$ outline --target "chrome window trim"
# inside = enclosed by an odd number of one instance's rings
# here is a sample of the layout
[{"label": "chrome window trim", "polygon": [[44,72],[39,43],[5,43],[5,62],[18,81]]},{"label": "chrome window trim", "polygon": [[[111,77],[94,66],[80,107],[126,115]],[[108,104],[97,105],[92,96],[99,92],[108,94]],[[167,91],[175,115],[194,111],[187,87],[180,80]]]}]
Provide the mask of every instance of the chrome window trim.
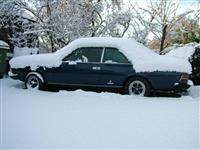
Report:
[{"label": "chrome window trim", "polygon": [[103,63],[103,60],[105,51],[105,47],[103,47],[103,51],[102,51],[100,63]]},{"label": "chrome window trim", "polygon": [[[102,64],[99,62],[78,62],[75,64],[68,64],[71,65],[84,64]],[[63,61],[63,63],[68,63],[68,61]]]},{"label": "chrome window trim", "polygon": [[130,63],[107,63],[103,62],[102,64],[115,65],[133,65]]},{"label": "chrome window trim", "polygon": [[[133,65],[130,63],[109,63],[101,62],[103,63],[99,62],[77,62],[77,64],[73,64],[71,65],[84,64],[99,64],[112,65]],[[62,61],[65,63],[67,63],[67,61]]]}]

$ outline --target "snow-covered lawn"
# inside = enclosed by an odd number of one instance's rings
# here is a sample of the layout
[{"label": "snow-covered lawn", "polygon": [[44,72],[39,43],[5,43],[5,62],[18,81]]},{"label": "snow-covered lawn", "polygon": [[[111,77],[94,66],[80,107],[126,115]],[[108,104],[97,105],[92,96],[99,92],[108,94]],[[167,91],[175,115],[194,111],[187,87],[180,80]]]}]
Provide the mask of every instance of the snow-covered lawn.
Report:
[{"label": "snow-covered lawn", "polygon": [[181,98],[140,98],[110,93],[103,93],[85,92],[80,90],[71,92],[61,91],[57,93],[53,92],[33,91],[22,89],[22,83],[9,79],[0,79],[1,87],[1,146],[4,148],[65,148],[109,148],[165,148],[174,149],[178,148],[199,149],[199,100],[198,93],[200,88],[195,88],[190,92],[194,98],[190,96],[184,96]]}]

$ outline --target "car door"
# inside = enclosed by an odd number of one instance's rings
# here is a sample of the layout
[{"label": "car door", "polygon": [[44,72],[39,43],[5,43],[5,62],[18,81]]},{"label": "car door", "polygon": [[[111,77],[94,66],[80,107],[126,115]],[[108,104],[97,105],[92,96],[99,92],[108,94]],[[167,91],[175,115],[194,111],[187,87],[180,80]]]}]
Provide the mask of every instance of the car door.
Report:
[{"label": "car door", "polygon": [[79,48],[75,50],[70,54],[64,58],[62,63],[60,67],[51,69],[51,84],[58,83],[58,84],[71,85],[94,85],[99,84],[99,80],[100,63],[102,55],[103,48],[99,47],[82,47],[84,48]]},{"label": "car door", "polygon": [[127,77],[130,72],[133,72],[133,69],[132,65],[125,56],[125,55],[121,53],[118,49],[114,48],[108,47],[104,49],[104,55],[103,57],[101,70],[102,76],[102,84],[104,84],[106,86],[111,86],[115,87],[115,86],[119,87],[122,86],[124,81]]}]

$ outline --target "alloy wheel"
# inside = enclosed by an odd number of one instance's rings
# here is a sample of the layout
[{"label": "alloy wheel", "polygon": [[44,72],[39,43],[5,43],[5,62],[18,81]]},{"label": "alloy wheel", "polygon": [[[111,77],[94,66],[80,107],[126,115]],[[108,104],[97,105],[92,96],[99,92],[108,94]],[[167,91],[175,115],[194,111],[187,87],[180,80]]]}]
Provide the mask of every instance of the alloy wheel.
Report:
[{"label": "alloy wheel", "polygon": [[133,81],[129,84],[129,94],[132,95],[140,96],[144,96],[146,89],[146,88],[145,84],[141,81],[137,80]]},{"label": "alloy wheel", "polygon": [[27,80],[26,87],[29,89],[39,89],[39,83],[40,85],[38,78],[35,76],[29,76]]}]

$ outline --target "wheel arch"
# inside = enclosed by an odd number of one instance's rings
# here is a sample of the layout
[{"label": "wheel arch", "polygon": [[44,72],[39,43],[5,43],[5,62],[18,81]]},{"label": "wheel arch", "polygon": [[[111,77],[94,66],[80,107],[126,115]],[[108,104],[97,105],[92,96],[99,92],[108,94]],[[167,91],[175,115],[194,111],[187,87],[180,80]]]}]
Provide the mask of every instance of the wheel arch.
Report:
[{"label": "wheel arch", "polygon": [[44,77],[42,73],[38,71],[37,71],[30,70],[26,72],[25,75],[24,79],[25,81],[27,77],[31,75],[35,75],[36,76],[40,79],[43,84],[45,84],[45,82],[46,82]]}]

